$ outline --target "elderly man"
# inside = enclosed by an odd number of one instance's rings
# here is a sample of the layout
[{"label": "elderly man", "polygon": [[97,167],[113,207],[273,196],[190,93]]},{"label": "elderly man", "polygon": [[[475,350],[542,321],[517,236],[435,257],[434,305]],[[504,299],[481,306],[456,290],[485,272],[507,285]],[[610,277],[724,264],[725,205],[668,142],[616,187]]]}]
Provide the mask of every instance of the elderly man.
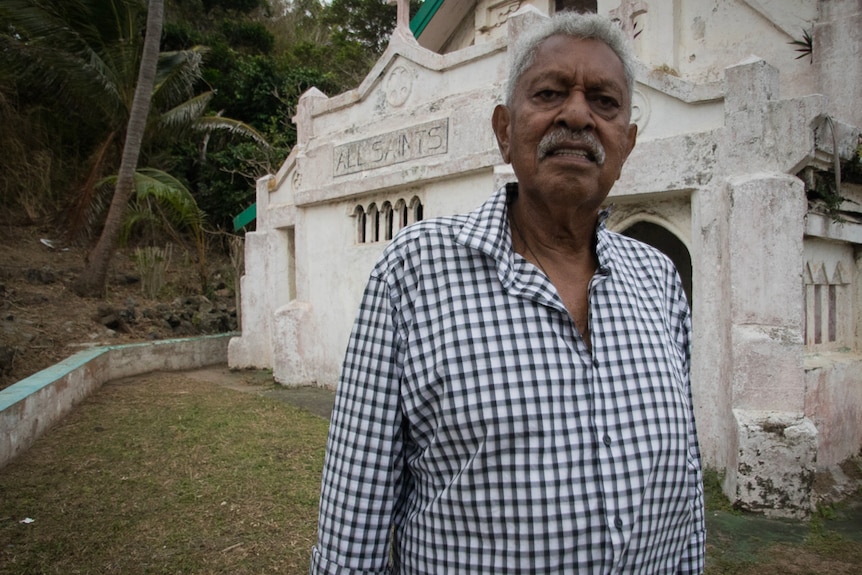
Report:
[{"label": "elderly man", "polygon": [[494,574],[700,573],[703,569],[704,537],[702,484],[689,383],[690,319],[684,293],[673,265],[657,250],[605,230],[600,209],[635,143],[636,127],[630,123],[633,76],[626,40],[617,26],[600,16],[565,13],[543,22],[516,45],[505,105],[494,109],[493,126],[504,161],[512,163],[518,183],[506,186],[470,215],[426,221],[407,228],[393,241],[371,273],[348,348],[333,415],[323,479],[318,542],[312,557],[311,573]]}]

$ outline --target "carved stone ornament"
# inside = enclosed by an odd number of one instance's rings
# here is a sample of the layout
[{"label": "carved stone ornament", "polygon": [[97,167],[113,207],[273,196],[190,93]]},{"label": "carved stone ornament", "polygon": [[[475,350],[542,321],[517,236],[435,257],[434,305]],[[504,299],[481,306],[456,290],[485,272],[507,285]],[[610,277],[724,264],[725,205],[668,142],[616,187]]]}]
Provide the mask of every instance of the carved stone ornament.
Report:
[{"label": "carved stone ornament", "polygon": [[643,133],[648,123],[650,115],[650,103],[647,97],[639,90],[634,90],[632,96],[632,107],[631,122],[637,124],[639,133]]},{"label": "carved stone ornament", "polygon": [[485,32],[493,28],[501,26],[508,18],[508,16],[518,10],[521,4],[520,0],[489,0],[484,7],[477,10],[476,17],[476,26],[478,30]]},{"label": "carved stone ornament", "polygon": [[413,73],[411,69],[404,65],[399,64],[391,70],[385,82],[385,90],[387,102],[393,107],[400,107],[406,102],[412,90],[413,78]]}]

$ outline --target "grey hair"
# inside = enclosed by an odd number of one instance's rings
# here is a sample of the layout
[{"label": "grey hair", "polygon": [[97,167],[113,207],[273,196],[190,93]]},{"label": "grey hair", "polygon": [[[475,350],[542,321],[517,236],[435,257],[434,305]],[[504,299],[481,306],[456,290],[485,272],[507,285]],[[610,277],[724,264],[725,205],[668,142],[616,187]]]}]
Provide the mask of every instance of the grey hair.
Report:
[{"label": "grey hair", "polygon": [[634,85],[634,62],[628,40],[621,27],[611,19],[597,14],[565,11],[543,20],[526,32],[516,41],[506,89],[506,105],[511,106],[517,81],[533,63],[537,51],[542,42],[554,35],[564,35],[579,39],[595,39],[603,42],[614,51],[621,61],[624,69],[629,99],[631,101]]}]

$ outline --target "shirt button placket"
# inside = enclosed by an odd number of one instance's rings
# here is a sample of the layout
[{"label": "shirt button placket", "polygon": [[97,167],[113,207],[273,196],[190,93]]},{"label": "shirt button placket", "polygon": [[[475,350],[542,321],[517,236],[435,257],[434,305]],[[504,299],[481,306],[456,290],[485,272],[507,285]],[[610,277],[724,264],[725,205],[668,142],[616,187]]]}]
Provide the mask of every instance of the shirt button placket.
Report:
[{"label": "shirt button placket", "polygon": [[618,487],[615,483],[616,472],[614,468],[613,439],[608,430],[608,410],[605,404],[608,398],[601,392],[606,389],[603,384],[600,369],[600,363],[595,354],[596,350],[594,346],[592,361],[592,379],[594,383],[596,392],[596,402],[595,409],[596,419],[595,424],[597,429],[601,430],[600,439],[603,453],[601,457],[601,480],[606,503],[606,520],[610,532],[615,558],[619,554],[624,546],[623,535],[623,521],[619,513]]}]

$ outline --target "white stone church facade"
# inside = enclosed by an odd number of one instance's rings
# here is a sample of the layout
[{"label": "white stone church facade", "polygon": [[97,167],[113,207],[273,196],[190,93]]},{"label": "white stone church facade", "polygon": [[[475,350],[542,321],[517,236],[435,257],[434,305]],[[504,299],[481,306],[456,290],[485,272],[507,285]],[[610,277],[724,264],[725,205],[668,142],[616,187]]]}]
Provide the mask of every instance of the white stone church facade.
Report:
[{"label": "white stone church facade", "polygon": [[[241,283],[242,334],[229,343],[230,366],[270,368],[280,384],[334,386],[356,309],[369,272],[385,245],[400,228],[420,219],[471,211],[514,175],[499,155],[490,124],[491,112],[504,93],[508,46],[530,23],[571,5],[617,17],[631,35],[638,60],[633,119],[639,126],[638,143],[608,201],[614,204],[609,227],[657,246],[674,259],[685,281],[693,310],[693,391],[704,464],[724,473],[724,491],[738,504],[776,515],[803,516],[810,512],[813,475],[859,453],[862,441],[862,236],[862,185],[841,181],[842,211],[843,223],[806,200],[806,189],[859,152],[862,117],[862,0],[610,0],[563,2],[551,0],[424,0],[417,40],[410,31],[404,1],[389,47],[358,89],[329,97],[312,88],[301,98],[295,118],[299,141],[279,171],[258,181],[256,230],[246,234],[246,269]],[[804,30],[810,33],[813,52],[800,58],[790,41],[802,39]]]}]

